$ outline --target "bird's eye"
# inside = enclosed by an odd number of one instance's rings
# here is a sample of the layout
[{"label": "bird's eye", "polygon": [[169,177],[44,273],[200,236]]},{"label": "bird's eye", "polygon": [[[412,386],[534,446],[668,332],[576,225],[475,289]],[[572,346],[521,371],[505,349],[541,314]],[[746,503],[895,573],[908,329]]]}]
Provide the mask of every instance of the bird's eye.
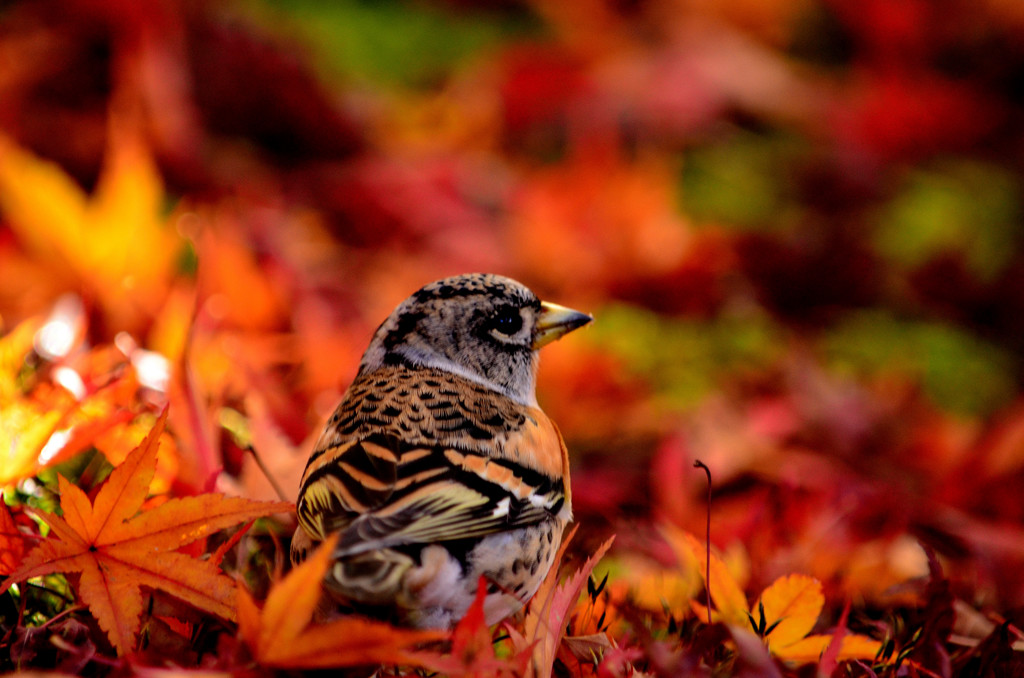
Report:
[{"label": "bird's eye", "polygon": [[515,335],[522,327],[523,321],[518,309],[513,307],[504,307],[497,310],[488,323],[490,330],[498,332],[507,336]]}]

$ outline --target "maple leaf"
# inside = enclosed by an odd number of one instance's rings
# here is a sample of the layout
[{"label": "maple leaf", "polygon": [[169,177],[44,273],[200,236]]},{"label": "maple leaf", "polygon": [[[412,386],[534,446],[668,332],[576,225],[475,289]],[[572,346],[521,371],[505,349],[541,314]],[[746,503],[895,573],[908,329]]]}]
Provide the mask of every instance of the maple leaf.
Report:
[{"label": "maple leaf", "polygon": [[[673,548],[683,562],[697,563],[703,577],[710,581],[712,604],[711,617],[724,622],[738,633],[749,634],[751,627],[774,656],[796,664],[817,662],[833,640],[833,635],[823,634],[807,635],[815,626],[825,603],[821,582],[810,576],[799,574],[783,575],[765,589],[753,606],[748,607],[745,594],[718,555],[712,550],[708,564],[704,544],[689,534],[668,527],[665,531]],[[840,642],[838,651],[832,650],[834,660],[875,658],[882,644],[870,637],[849,633],[841,627],[835,634]],[[690,604],[700,619],[707,619],[708,609],[694,601]]]},{"label": "maple leaf", "polygon": [[532,658],[527,675],[537,678],[550,678],[555,658],[564,636],[569,613],[575,605],[583,587],[593,569],[611,546],[614,536],[605,541],[577,571],[559,587],[559,567],[567,546],[575,532],[571,532],[563,541],[553,565],[532,599],[524,620],[522,634],[510,627],[506,627],[516,649],[520,651],[532,648]]},{"label": "maple leaf", "polygon": [[82,490],[60,475],[58,481],[63,517],[42,513],[37,516],[51,528],[51,534],[27,555],[22,563],[0,587],[0,595],[16,582],[57,572],[78,572],[81,576],[77,594],[86,603],[120,655],[132,651],[143,607],[142,586],[162,590],[200,609],[233,621],[235,614],[235,583],[213,564],[174,551],[180,547],[235,524],[292,508],[288,502],[266,503],[212,494],[170,500],[156,508],[138,515],[155,473],[158,442],[167,417],[166,408],[148,436],[110,475],[91,502]]},{"label": "maple leaf", "polygon": [[305,561],[272,587],[263,607],[259,608],[241,582],[237,583],[239,633],[257,661],[262,665],[298,669],[321,668],[373,664],[400,664],[422,665],[418,655],[408,649],[416,645],[448,638],[448,633],[436,631],[418,631],[397,629],[385,623],[354,617],[342,618],[318,625],[310,622],[322,594],[321,582],[330,560],[337,536],[331,536]]},{"label": "maple leaf", "polygon": [[111,123],[109,148],[103,172],[93,196],[88,196],[59,166],[36,157],[0,135],[0,210],[26,250],[40,260],[51,262],[48,271],[64,289],[82,286],[106,309],[116,328],[134,328],[146,313],[155,312],[166,295],[168,281],[172,278],[182,240],[163,218],[163,186],[156,166],[140,138],[123,119],[115,118]]},{"label": "maple leaf", "polygon": [[56,407],[43,407],[39,404],[23,398],[19,373],[33,345],[33,338],[41,323],[40,319],[22,322],[0,340],[0,461],[0,487],[23,477],[29,468],[34,468],[39,452],[56,429],[61,418],[67,414]]}]

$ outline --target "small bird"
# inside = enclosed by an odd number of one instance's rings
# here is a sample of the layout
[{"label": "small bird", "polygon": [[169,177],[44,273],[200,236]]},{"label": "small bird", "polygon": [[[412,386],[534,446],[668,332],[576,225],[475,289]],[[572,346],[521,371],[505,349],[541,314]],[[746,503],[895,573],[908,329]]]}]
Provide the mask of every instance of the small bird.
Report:
[{"label": "small bird", "polygon": [[590,315],[541,300],[521,282],[491,274],[465,274],[429,283],[400,304],[377,330],[361,360],[358,373],[328,423],[308,461],[300,485],[297,506],[298,526],[291,542],[292,563],[301,563],[316,544],[335,532],[340,535],[323,585],[331,604],[415,628],[449,629],[462,617],[473,600],[481,575],[487,583],[483,614],[490,625],[518,611],[535,592],[551,566],[572,513],[567,450],[557,427],[539,408],[534,391],[539,348],[592,321]]}]

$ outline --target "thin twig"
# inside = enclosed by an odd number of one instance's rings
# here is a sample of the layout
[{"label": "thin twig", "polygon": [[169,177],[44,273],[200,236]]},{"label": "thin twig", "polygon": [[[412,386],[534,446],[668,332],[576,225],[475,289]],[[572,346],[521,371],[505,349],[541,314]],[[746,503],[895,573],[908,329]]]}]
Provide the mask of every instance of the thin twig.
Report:
[{"label": "thin twig", "polygon": [[67,608],[37,627],[40,629],[46,628],[63,617],[68,616],[76,612],[89,609],[84,605],[78,605]]},{"label": "thin twig", "polygon": [[279,484],[270,472],[255,449],[250,445],[247,449],[254,459],[256,463],[269,482],[281,501],[286,502],[290,501]]},{"label": "thin twig", "polygon": [[22,585],[27,589],[31,588],[40,592],[49,594],[61,599],[66,604],[70,604],[74,603],[74,598],[66,595],[60,592],[42,585],[28,582],[22,582]]},{"label": "thin twig", "polygon": [[706,539],[705,537],[706,549],[705,584],[707,600],[707,606],[708,624],[712,625],[711,608],[712,604],[710,586],[710,543],[712,487],[712,479],[710,470],[708,466],[698,459],[694,461],[694,467],[701,468],[705,471],[707,477],[706,522]]}]

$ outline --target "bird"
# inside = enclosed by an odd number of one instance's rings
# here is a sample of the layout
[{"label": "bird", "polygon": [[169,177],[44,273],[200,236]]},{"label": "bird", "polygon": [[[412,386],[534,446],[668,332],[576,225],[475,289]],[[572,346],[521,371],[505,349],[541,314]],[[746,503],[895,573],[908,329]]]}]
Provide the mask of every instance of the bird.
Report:
[{"label": "bird", "polygon": [[313,548],[333,534],[338,536],[323,583],[324,599],[332,610],[354,612],[417,629],[450,629],[465,615],[480,585],[487,585],[483,604],[484,620],[489,626],[519,611],[534,594],[553,563],[572,511],[568,453],[558,427],[539,407],[535,393],[539,349],[594,320],[591,315],[543,300],[519,281],[493,274],[475,273],[449,277],[427,284],[399,304],[373,335],[354,378],[320,435],[302,475],[296,506],[298,524],[291,542],[291,563],[302,563]]}]

